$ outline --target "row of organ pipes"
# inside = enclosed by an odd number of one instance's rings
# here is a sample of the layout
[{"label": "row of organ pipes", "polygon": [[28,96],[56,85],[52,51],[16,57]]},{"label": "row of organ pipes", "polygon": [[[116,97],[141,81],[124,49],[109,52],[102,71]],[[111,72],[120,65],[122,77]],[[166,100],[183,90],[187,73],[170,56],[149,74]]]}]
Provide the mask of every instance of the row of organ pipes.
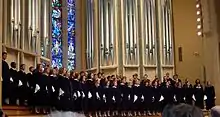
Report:
[{"label": "row of organ pipes", "polygon": [[163,64],[168,65],[172,64],[173,62],[173,50],[172,33],[172,26],[171,21],[172,23],[171,18],[172,18],[171,9],[171,1],[169,0],[163,0],[161,5],[163,26],[163,51],[164,49],[163,54]]},{"label": "row of organ pipes", "polygon": [[[161,57],[162,65],[173,65],[173,42],[171,16],[172,18],[171,9],[171,0],[161,0],[159,5],[157,0],[143,0],[141,5],[142,5],[143,10],[142,14],[143,18],[140,22],[139,14],[140,10],[139,4],[137,0],[122,0],[121,4],[123,16],[122,22],[124,25],[123,31],[124,39],[123,43],[125,48],[122,48],[126,51],[124,53],[125,55],[123,59],[125,65],[139,65],[139,57],[140,59],[139,52],[139,36],[140,32],[142,32],[139,27],[140,25],[144,25],[143,32],[144,32],[143,41],[142,41],[144,49],[142,50],[143,56],[144,65],[157,65],[158,58],[158,54],[162,54]],[[115,24],[115,17],[118,13],[118,11],[115,11],[115,6],[114,2],[118,2],[114,0],[98,0],[98,4],[99,4],[98,8],[99,18],[98,22],[99,28],[98,32],[99,36],[97,40],[95,40],[93,35],[94,31],[94,11],[93,13],[94,5],[93,0],[87,0],[87,13],[87,68],[94,68],[94,57],[95,47],[93,46],[95,41],[99,41],[99,58],[100,66],[110,66],[115,64],[115,56],[116,50],[115,46],[118,39],[123,39],[120,37],[116,38],[114,26],[119,24]],[[157,28],[158,24],[162,31],[162,36],[158,36],[157,35],[159,30]],[[158,15],[161,15],[161,21],[157,22]],[[159,53],[158,53],[157,49],[160,49]],[[159,41],[156,40],[159,37]],[[160,48],[156,47],[160,45]]]},{"label": "row of organ pipes", "polygon": [[144,46],[145,49],[144,54],[145,52],[144,57],[145,55],[144,64],[147,65],[156,65],[156,21],[155,17],[156,13],[155,0],[145,0],[144,3],[144,10],[143,14],[144,18],[144,25],[145,29],[144,27],[145,32],[144,35],[145,33]]},{"label": "row of organ pipes", "polygon": [[[144,42],[143,40],[144,46],[144,65],[157,65],[157,54],[161,54],[156,52],[157,46],[161,45],[162,54],[162,65],[173,65],[173,52],[172,48],[173,46],[171,16],[171,0],[162,0],[160,6],[159,5],[162,15],[162,23],[161,27],[163,28],[162,33],[163,35],[160,40],[160,44],[156,43],[157,38],[156,36],[157,32],[156,26],[158,25],[156,21],[156,15],[159,15],[156,11],[157,7],[156,4],[156,0],[143,0],[143,9],[144,11],[142,15],[144,16],[143,22],[144,28]],[[100,61],[100,65],[103,66],[115,65],[114,55],[115,57],[115,42],[118,40],[115,40],[114,25],[115,25],[114,16],[118,12],[114,10],[114,0],[99,0],[99,27],[100,57],[99,55]],[[139,54],[138,48],[139,50],[138,38],[139,40],[138,34],[142,31],[139,31],[138,24],[139,23],[138,16],[138,4],[136,0],[123,0],[123,6],[124,10],[123,13],[124,18],[123,22],[125,27],[124,29],[125,39],[124,43],[125,47],[125,65],[139,65]],[[93,0],[87,0],[87,15],[87,64],[87,68],[92,68],[94,63],[93,64],[94,56],[94,36],[93,38],[94,28],[93,24],[94,17],[93,6],[94,8]]]},{"label": "row of organ pipes", "polygon": [[[10,7],[10,20],[11,21],[9,37],[6,37],[6,38],[3,42],[12,47],[22,49],[29,50],[30,52],[37,53],[39,48],[41,47],[38,47],[39,40],[40,38],[42,42],[43,41],[42,45],[44,46],[49,43],[45,41],[45,38],[48,42],[49,32],[49,13],[50,15],[49,9],[50,9],[48,0],[9,0],[7,6]],[[7,41],[7,38],[11,39],[9,40],[11,41]]]},{"label": "row of organ pipes", "polygon": [[137,7],[137,1],[133,0],[124,0],[124,4],[125,12],[124,10],[125,16],[124,14],[125,24],[125,38],[126,56],[126,62],[124,62],[128,65],[133,64],[135,65],[138,64],[138,44],[138,24]]},{"label": "row of organ pipes", "polygon": [[86,5],[86,24],[87,28],[86,47],[87,47],[86,50],[86,55],[87,63],[86,61],[87,68],[91,68],[93,67],[94,55],[94,30],[93,32],[94,25],[93,20],[94,22],[94,16],[93,18],[94,14],[93,11],[94,5],[92,0],[87,0]]},{"label": "row of organ pipes", "polygon": [[115,46],[114,39],[114,24],[115,26],[114,19],[114,0],[99,0],[100,18],[99,16],[100,22],[100,56],[100,62],[101,66],[114,65],[114,44]]}]

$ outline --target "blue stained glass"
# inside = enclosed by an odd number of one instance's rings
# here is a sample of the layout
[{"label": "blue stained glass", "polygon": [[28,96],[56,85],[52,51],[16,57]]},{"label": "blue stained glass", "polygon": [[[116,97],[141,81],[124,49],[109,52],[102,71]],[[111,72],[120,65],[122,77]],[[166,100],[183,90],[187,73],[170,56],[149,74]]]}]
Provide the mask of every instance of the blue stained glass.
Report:
[{"label": "blue stained glass", "polygon": [[68,8],[67,7],[68,13],[68,30],[67,28],[68,34],[68,61],[67,65],[69,70],[75,69],[76,63],[75,64],[76,59],[75,46],[75,27],[76,21],[75,23],[76,19],[75,20],[76,16],[75,5],[75,0],[67,0]]},{"label": "blue stained glass", "polygon": [[61,31],[62,28],[62,24],[61,26],[62,22],[61,24],[61,19],[56,19],[52,18],[52,37],[56,37],[60,38],[61,36],[62,29]]},{"label": "blue stained glass", "polygon": [[52,67],[60,67],[58,68],[62,67],[63,54],[62,45],[62,20],[61,3],[60,1],[62,0],[52,0],[52,10],[53,8],[52,15],[52,46],[51,51],[52,59],[51,61]]},{"label": "blue stained glass", "polygon": [[52,7],[61,7],[61,0],[52,0]]},{"label": "blue stained glass", "polygon": [[68,7],[75,7],[75,0],[68,0],[68,1],[67,4],[68,2]]},{"label": "blue stained glass", "polygon": [[61,10],[57,8],[55,9],[53,9],[52,12],[52,18],[60,18],[61,16]]}]

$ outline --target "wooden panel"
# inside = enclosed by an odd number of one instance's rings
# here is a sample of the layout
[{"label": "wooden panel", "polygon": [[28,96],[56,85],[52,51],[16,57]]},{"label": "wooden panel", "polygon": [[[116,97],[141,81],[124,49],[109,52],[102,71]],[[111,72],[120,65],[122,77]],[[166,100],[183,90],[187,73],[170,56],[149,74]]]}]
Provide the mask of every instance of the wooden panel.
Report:
[{"label": "wooden panel", "polygon": [[7,53],[7,59],[6,60],[10,67],[10,63],[12,62],[16,62],[17,64],[18,65],[19,65],[18,56],[18,52],[16,50],[8,49],[7,50],[8,55]]},{"label": "wooden panel", "polygon": [[162,72],[162,76],[165,76],[167,72],[168,74],[169,72],[171,78],[174,74],[174,68],[172,67],[163,67]]},{"label": "wooden panel", "polygon": [[28,72],[30,70],[28,70],[30,66],[34,66],[35,64],[35,57],[30,55],[26,55],[25,53],[24,58],[24,63],[26,66],[26,70],[24,71]]},{"label": "wooden panel", "polygon": [[146,67],[145,66],[144,71],[143,73],[148,75],[148,79],[152,80],[151,81],[155,79],[155,76],[157,76],[156,69],[157,68],[151,67]]},{"label": "wooden panel", "polygon": [[128,67],[123,69],[126,70],[124,72],[124,76],[128,77],[127,78],[127,81],[131,79],[133,79],[133,75],[135,74],[139,74],[139,69],[135,67]]},{"label": "wooden panel", "polygon": [[107,76],[110,75],[117,75],[117,69],[103,69],[100,71],[105,72],[103,73]]}]

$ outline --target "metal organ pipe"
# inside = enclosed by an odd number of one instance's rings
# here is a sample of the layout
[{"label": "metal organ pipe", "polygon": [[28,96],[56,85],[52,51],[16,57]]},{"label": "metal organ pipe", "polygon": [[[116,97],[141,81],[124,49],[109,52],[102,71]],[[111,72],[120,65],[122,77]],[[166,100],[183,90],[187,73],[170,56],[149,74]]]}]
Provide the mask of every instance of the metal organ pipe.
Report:
[{"label": "metal organ pipe", "polygon": [[106,28],[105,26],[106,31],[105,29],[105,34],[106,38],[105,39],[105,48],[107,51],[108,53],[109,49],[109,16],[108,5],[108,1],[105,0],[104,3],[106,4],[104,5],[108,7],[104,7],[106,11],[105,14],[106,19],[104,20],[106,20],[105,24]]}]

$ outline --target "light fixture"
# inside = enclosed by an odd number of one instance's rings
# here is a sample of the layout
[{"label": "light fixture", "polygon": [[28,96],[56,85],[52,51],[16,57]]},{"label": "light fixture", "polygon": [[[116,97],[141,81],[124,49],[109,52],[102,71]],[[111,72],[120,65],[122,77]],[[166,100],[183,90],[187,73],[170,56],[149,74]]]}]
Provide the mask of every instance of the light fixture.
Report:
[{"label": "light fixture", "polygon": [[196,18],[197,24],[197,34],[198,36],[202,36],[203,34],[203,23],[202,19],[203,21],[202,16],[202,7],[201,0],[196,0],[196,9],[197,7],[196,11],[197,19]]},{"label": "light fixture", "polygon": [[203,27],[200,25],[201,24],[197,25],[197,29],[201,29]]},{"label": "light fixture", "polygon": [[196,8],[199,8],[200,6],[200,4],[196,4]]},{"label": "light fixture", "polygon": [[196,33],[198,34],[196,35],[201,36],[202,34],[202,32],[200,31]]}]

